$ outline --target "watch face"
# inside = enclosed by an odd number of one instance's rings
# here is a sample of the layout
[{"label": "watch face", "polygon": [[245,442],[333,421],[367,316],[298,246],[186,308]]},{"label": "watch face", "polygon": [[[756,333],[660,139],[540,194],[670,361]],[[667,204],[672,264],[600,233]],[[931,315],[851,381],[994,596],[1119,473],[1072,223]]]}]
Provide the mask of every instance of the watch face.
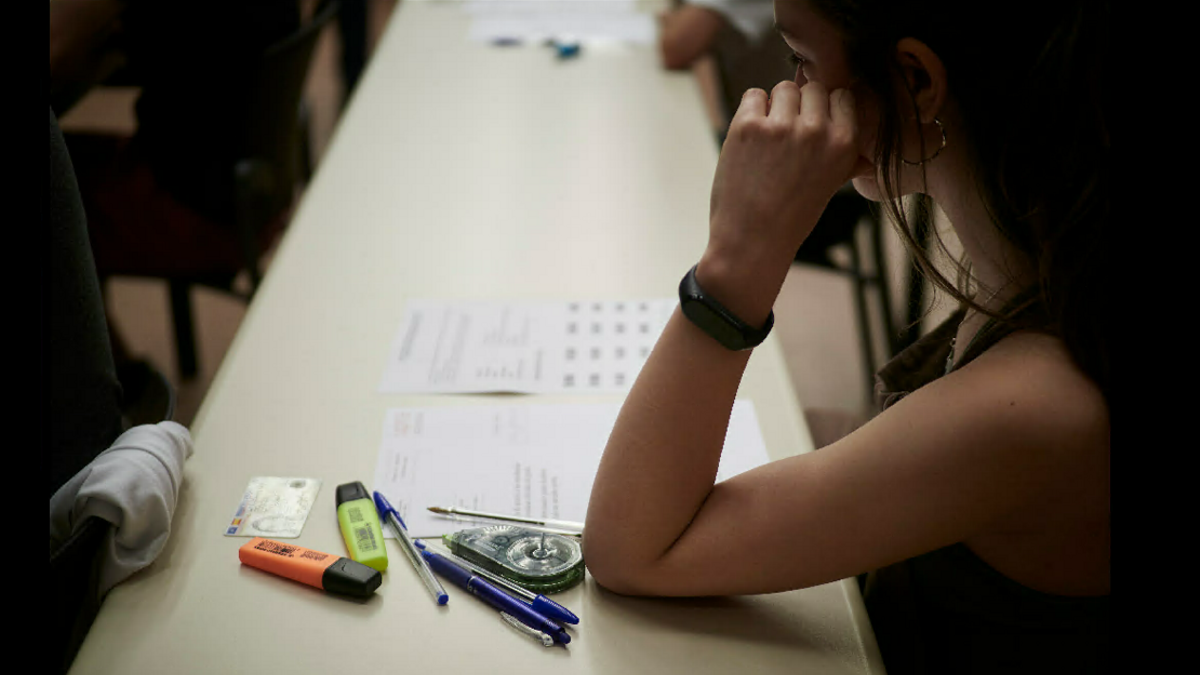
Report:
[{"label": "watch face", "polygon": [[681,310],[690,320],[723,345],[734,350],[741,349],[745,344],[745,340],[740,331],[712,308],[693,298],[688,298],[687,301],[681,303]]}]

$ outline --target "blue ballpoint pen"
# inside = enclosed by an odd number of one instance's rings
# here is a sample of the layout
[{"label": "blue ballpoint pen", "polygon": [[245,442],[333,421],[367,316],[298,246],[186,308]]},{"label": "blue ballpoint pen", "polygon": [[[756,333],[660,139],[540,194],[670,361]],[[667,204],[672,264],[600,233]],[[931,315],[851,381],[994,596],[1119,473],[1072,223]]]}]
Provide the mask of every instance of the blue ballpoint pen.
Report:
[{"label": "blue ballpoint pen", "polygon": [[502,591],[478,575],[459,566],[447,558],[426,549],[420,549],[421,554],[435,572],[486,602],[503,614],[508,614],[526,626],[546,634],[557,643],[564,644],[570,642],[570,636],[560,625],[534,610],[528,605]]},{"label": "blue ballpoint pen", "polygon": [[399,544],[409,558],[414,568],[434,598],[438,605],[445,605],[448,601],[448,596],[445,591],[437,581],[428,565],[407,534],[406,526],[396,510],[380,492],[374,491],[375,506],[381,519],[390,524],[394,530]]},{"label": "blue ballpoint pen", "polygon": [[[450,553],[447,557],[457,565],[475,573],[514,596],[518,596],[535,611],[554,621],[569,624],[579,624],[579,619],[576,615],[566,608],[542,594],[535,593],[521,586],[492,573],[459,556]],[[425,544],[419,539],[415,539],[414,543],[417,548],[425,550]]]}]

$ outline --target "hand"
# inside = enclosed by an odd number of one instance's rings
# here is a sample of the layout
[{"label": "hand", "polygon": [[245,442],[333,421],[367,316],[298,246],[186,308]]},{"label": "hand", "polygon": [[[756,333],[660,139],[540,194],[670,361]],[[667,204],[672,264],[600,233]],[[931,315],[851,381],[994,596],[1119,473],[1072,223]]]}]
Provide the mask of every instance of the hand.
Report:
[{"label": "hand", "polygon": [[709,243],[697,273],[701,286],[737,314],[736,305],[748,305],[744,321],[760,315],[764,320],[799,246],[811,232],[832,195],[860,168],[855,107],[852,94],[843,88],[829,94],[819,82],[809,82],[802,88],[789,81],[775,85],[770,100],[762,89],[747,90],[730,125],[717,168],[711,198]]}]

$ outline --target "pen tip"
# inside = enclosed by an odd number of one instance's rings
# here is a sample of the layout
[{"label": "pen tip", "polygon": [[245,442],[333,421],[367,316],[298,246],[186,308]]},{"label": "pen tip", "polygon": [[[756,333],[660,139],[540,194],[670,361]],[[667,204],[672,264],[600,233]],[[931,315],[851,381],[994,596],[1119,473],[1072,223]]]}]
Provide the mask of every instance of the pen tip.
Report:
[{"label": "pen tip", "polygon": [[447,511],[444,507],[432,506],[431,507],[427,507],[429,511],[436,513],[447,513]]}]

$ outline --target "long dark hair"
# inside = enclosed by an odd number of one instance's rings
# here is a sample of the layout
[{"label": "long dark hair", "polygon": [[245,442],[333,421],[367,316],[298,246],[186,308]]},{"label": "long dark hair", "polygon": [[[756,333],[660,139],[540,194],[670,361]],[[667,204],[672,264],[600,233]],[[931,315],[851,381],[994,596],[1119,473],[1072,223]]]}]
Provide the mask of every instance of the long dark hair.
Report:
[{"label": "long dark hair", "polygon": [[[939,287],[965,306],[1017,325],[1051,332],[1062,338],[1079,367],[1110,395],[1109,337],[1105,308],[1111,296],[1111,257],[1108,102],[1104,86],[1109,49],[1109,4],[1095,1],[1013,0],[992,5],[951,0],[813,0],[813,7],[839,29],[851,69],[881,101],[895,101],[896,43],[903,37],[914,37],[929,46],[942,61],[965,128],[949,130],[952,141],[969,137],[975,181],[998,231],[1027,256],[1037,275],[1036,286],[1021,296],[1030,299],[999,314],[978,306],[968,294],[969,268],[959,262],[957,284],[933,267],[927,250],[913,236],[910,220],[896,198],[901,160],[898,148],[903,124],[898,111],[881,105],[875,165],[884,168],[884,203],[919,268]],[[946,250],[933,233],[936,247]],[[922,147],[922,158],[933,151]]]}]

